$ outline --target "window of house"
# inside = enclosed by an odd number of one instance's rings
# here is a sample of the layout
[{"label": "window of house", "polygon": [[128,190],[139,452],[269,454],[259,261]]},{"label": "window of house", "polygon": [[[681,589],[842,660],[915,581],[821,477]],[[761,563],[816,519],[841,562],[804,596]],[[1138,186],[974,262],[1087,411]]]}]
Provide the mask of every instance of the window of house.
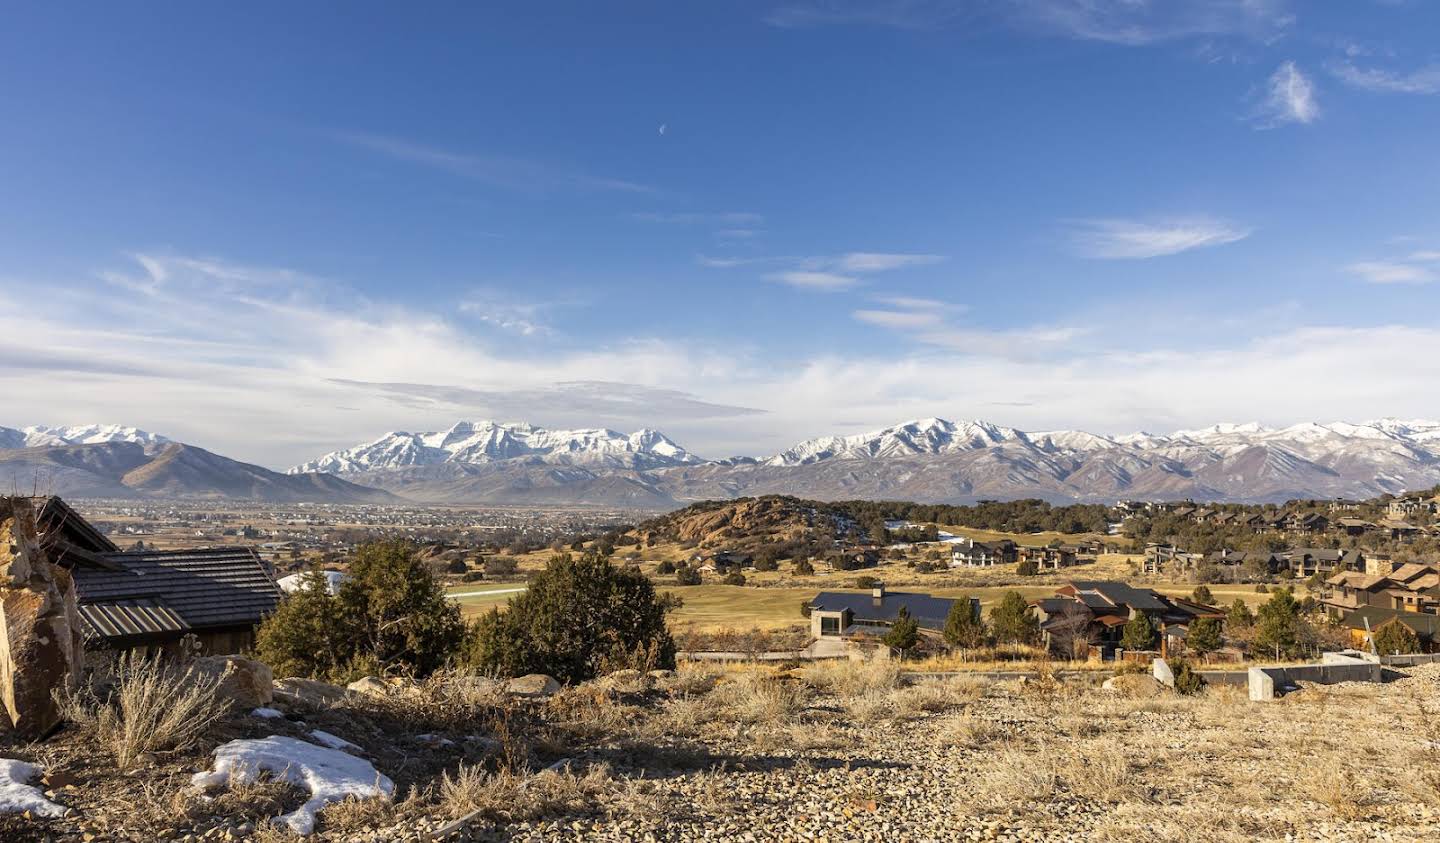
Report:
[{"label": "window of house", "polygon": [[822,617],[820,621],[821,624],[820,629],[822,635],[839,635],[840,631],[839,624],[839,618],[835,617]]}]

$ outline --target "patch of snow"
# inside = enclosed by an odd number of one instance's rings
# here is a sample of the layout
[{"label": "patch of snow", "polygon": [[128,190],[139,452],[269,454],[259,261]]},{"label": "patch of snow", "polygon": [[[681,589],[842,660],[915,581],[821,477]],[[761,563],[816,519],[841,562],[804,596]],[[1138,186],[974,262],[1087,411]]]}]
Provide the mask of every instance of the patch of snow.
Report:
[{"label": "patch of snow", "polygon": [[[277,580],[277,585],[288,594],[299,590],[305,583],[305,579],[309,572],[305,573],[288,575]],[[338,594],[342,582],[349,576],[345,572],[325,570],[321,572],[325,580],[327,591],[332,595]]]},{"label": "patch of snow", "polygon": [[43,774],[41,768],[36,765],[14,759],[0,759],[0,813],[22,813],[28,811],[37,816],[48,817],[58,817],[66,814],[68,809],[47,799],[39,788],[27,783]]},{"label": "patch of snow", "polygon": [[308,790],[312,797],[294,812],[275,818],[299,835],[308,835],[314,831],[317,812],[326,805],[351,797],[360,799],[393,797],[394,785],[389,778],[379,773],[370,762],[352,755],[283,736],[271,736],[266,738],[235,740],[216,748],[214,770],[196,774],[192,779],[193,786],[207,789],[254,782],[262,771],[267,771],[278,779]]},{"label": "patch of snow", "polygon": [[340,737],[331,733],[322,730],[316,729],[309,732],[310,736],[325,746],[337,750],[362,750],[359,746]]},{"label": "patch of snow", "polygon": [[266,707],[255,708],[251,713],[251,716],[268,719],[284,718],[284,713],[277,709]]}]

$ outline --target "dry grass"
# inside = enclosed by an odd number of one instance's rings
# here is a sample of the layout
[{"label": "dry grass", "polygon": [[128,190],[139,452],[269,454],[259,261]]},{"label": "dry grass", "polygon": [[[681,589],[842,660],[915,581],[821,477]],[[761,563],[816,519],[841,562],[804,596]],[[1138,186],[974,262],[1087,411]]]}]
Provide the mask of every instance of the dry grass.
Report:
[{"label": "dry grass", "polygon": [[807,688],[799,683],[758,673],[744,673],[716,687],[712,694],[719,706],[719,714],[742,723],[773,723],[787,720],[796,716],[808,705],[811,696]]},{"label": "dry grass", "polygon": [[438,807],[446,816],[459,817],[478,811],[491,819],[517,821],[557,814],[577,813],[590,810],[613,794],[623,791],[606,764],[596,764],[577,775],[569,767],[527,775],[504,770],[491,772],[475,765],[462,765],[453,776],[447,772],[442,776],[438,790]]},{"label": "dry grass", "polygon": [[219,677],[199,677],[190,670],[129,654],[115,661],[112,688],[103,697],[92,688],[83,689],[61,701],[66,720],[80,726],[111,751],[118,767],[130,768],[142,754],[166,751],[181,751],[194,747],[203,734],[228,713],[229,703],[217,696]]}]

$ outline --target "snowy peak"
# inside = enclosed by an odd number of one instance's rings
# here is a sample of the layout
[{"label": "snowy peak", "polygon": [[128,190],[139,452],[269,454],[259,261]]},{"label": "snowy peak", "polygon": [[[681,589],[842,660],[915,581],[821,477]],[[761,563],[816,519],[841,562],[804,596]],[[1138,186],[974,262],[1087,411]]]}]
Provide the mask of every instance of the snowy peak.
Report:
[{"label": "snowy peak", "polygon": [[5,449],[97,444],[113,442],[126,442],[144,445],[161,444],[171,442],[168,438],[133,427],[114,425],[91,424],[91,425],[57,427],[43,426],[30,426],[22,430],[0,427],[0,447]]},{"label": "snowy peak", "polygon": [[954,453],[990,447],[1022,439],[1023,433],[979,420],[957,423],[935,418],[911,421],[876,431],[842,437],[826,437],[805,441],[764,461],[764,465],[777,466],[805,465],[832,459],[866,459]]},{"label": "snowy peak", "polygon": [[291,469],[289,473],[351,473],[452,463],[485,464],[509,460],[526,460],[545,463],[643,469],[661,468],[702,462],[658,431],[644,429],[628,434],[605,429],[549,430],[524,423],[503,423],[488,421],[460,421],[445,431],[414,433],[400,431],[389,433],[372,442],[329,454]]}]

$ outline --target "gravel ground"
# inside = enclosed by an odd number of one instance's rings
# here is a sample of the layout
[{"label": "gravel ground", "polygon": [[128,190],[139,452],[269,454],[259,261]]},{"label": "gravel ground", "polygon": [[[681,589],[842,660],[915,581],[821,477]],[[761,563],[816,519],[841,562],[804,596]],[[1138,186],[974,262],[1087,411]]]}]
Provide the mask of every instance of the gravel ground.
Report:
[{"label": "gravel ground", "polygon": [[[884,667],[838,665],[786,672],[769,669],[679,677],[622,689],[599,683],[524,706],[541,731],[531,735],[531,768],[568,758],[558,772],[509,777],[477,771],[470,787],[441,788],[439,774],[495,769],[496,757],[459,744],[444,750],[414,750],[415,740],[379,720],[349,730],[344,709],[309,718],[364,746],[381,770],[405,764],[409,797],[396,806],[355,804],[325,811],[315,841],[416,841],[476,808],[479,816],[443,839],[459,841],[914,841],[1271,840],[1412,841],[1440,839],[1440,666],[1420,667],[1393,684],[1308,687],[1273,703],[1251,704],[1236,689],[1218,688],[1199,697],[1178,697],[1133,681],[1120,693],[1048,680],[987,683],[970,680],[930,680],[906,686]],[[262,821],[298,798],[282,789],[214,803],[213,812],[190,810],[189,822],[165,826],[142,814],[161,810],[180,782],[206,759],[196,752],[158,762],[154,771],[104,773],[101,755],[72,746],[60,749],[81,774],[56,797],[78,810],[64,821],[0,817],[0,840],[279,840]],[[245,721],[230,729],[259,733],[269,726]]]}]

